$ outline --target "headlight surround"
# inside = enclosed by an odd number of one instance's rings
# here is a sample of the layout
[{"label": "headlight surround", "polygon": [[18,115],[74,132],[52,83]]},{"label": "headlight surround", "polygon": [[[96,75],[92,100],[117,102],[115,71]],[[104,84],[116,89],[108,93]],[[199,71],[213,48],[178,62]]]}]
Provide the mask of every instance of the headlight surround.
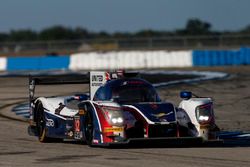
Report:
[{"label": "headlight surround", "polygon": [[197,107],[196,108],[196,115],[197,121],[201,124],[209,124],[213,117],[213,107],[212,103],[206,103],[208,104],[201,105]]},{"label": "headlight surround", "polygon": [[106,107],[102,107],[102,110],[106,119],[110,125],[119,126],[123,125],[123,116],[122,111],[120,107],[108,107],[104,106]]}]

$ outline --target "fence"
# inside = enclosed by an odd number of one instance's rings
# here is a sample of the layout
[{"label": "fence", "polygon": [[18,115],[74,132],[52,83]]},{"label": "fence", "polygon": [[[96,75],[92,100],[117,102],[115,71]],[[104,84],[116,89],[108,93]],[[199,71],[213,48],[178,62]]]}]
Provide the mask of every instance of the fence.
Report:
[{"label": "fence", "polygon": [[14,42],[0,43],[0,56],[28,55],[61,54],[69,54],[78,52],[99,51],[136,50],[183,50],[198,49],[202,50],[207,49],[226,49],[239,48],[242,46],[250,46],[250,36],[241,36],[194,36],[178,37],[138,38],[109,39],[90,39],[82,40],[60,41],[47,41],[25,42]]}]

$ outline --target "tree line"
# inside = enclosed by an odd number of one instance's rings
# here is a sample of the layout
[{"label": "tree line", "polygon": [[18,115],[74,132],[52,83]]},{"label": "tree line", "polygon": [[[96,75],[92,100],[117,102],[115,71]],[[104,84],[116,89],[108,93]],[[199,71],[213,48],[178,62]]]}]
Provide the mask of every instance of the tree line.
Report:
[{"label": "tree line", "polygon": [[149,30],[151,29],[146,30],[142,30],[134,33],[122,32],[108,33],[104,31],[98,32],[92,32],[82,27],[72,28],[61,26],[59,25],[46,28],[38,32],[30,29],[14,30],[9,31],[11,32],[5,33],[0,33],[0,42],[9,42],[32,41],[37,41],[60,40],[73,40],[96,39],[107,39],[126,38],[161,37],[189,36],[194,36],[213,35],[217,36],[224,35],[243,35],[250,34],[250,25],[240,30],[236,31],[217,31],[212,29],[212,24],[208,22],[195,18],[193,19],[189,19],[186,24],[184,28],[171,31],[163,31]]}]

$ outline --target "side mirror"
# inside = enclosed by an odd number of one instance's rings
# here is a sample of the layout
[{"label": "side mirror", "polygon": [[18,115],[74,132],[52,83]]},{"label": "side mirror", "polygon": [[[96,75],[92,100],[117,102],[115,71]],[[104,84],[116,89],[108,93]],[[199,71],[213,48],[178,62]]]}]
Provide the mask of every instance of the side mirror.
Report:
[{"label": "side mirror", "polygon": [[192,92],[186,91],[181,91],[180,93],[180,97],[184,100],[189,100],[192,96]]}]

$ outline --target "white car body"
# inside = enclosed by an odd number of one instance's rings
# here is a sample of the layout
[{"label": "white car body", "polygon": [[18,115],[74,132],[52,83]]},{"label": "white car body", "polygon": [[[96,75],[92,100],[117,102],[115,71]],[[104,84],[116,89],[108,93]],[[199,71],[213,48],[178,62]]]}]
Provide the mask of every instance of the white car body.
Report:
[{"label": "white car body", "polygon": [[[211,104],[212,106],[212,99],[210,98],[189,98],[191,99],[183,100],[181,101],[179,105],[179,110],[183,112],[188,115],[188,118],[180,114],[178,114],[178,119],[182,125],[187,126],[187,122],[189,121],[193,122],[192,123],[195,127],[196,132],[190,132],[194,135],[198,137],[202,137],[206,140],[208,140],[209,136],[209,128],[211,128],[207,126],[203,126],[200,124],[196,115],[196,110],[198,106],[206,105],[207,104]],[[212,115],[213,117],[213,113],[211,113]],[[211,112],[213,112],[212,110]]]}]

